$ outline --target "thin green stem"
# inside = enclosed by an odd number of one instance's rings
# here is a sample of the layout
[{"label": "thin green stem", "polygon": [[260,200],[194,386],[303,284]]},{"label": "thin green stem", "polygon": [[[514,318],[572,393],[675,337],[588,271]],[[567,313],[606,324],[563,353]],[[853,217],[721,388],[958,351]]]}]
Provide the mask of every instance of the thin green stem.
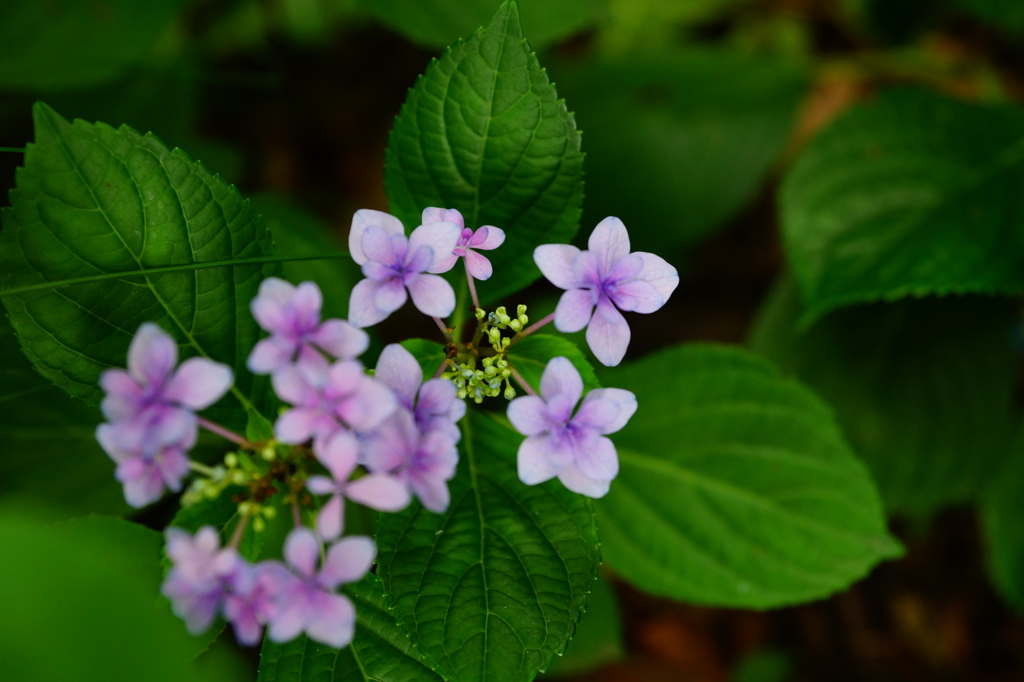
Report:
[{"label": "thin green stem", "polygon": [[0,147],[0,152],[25,153],[25,148],[7,147]]},{"label": "thin green stem", "polygon": [[217,473],[213,468],[199,462],[193,460],[189,460],[189,465],[192,470],[212,478],[216,477]]},{"label": "thin green stem", "polygon": [[245,530],[251,516],[247,514],[241,517],[235,528],[228,544],[228,546],[237,550],[240,545]]},{"label": "thin green stem", "polygon": [[475,285],[474,279],[465,262],[465,258],[463,261],[465,267],[467,282],[472,301],[474,305],[474,312],[481,307],[479,301]]},{"label": "thin green stem", "polygon": [[214,268],[267,263],[343,258],[350,256],[346,251],[336,253],[298,256],[267,256],[165,266],[89,276],[36,284],[0,290],[0,297],[27,293],[61,287],[129,277],[139,277],[170,273],[202,270]]},{"label": "thin green stem", "polygon": [[555,314],[553,311],[552,313],[526,328],[524,331],[514,336],[510,342],[509,347],[513,346],[520,340],[530,335],[554,320]]},{"label": "thin green stem", "polygon": [[242,436],[232,431],[206,419],[201,417],[197,417],[198,424],[205,429],[226,439],[238,445],[244,449],[255,450],[255,445]]},{"label": "thin green stem", "polygon": [[466,296],[466,288],[463,283],[460,288],[457,298],[456,307],[452,319],[453,337],[457,340],[463,339],[463,332],[462,328],[466,318],[466,307],[464,304]]}]

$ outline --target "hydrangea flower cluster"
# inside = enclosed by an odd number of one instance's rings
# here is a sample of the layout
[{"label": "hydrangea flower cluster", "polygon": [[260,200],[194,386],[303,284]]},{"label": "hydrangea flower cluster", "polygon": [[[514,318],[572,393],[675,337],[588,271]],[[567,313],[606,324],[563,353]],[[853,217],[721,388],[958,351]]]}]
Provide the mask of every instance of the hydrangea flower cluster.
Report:
[{"label": "hydrangea flower cluster", "polygon": [[[256,442],[197,415],[232,389],[232,370],[203,357],[177,364],[177,344],[154,323],[143,324],[131,343],[127,370],[111,369],[102,375],[104,423],[97,430],[97,438],[115,462],[129,502],[138,507],[157,500],[167,488],[177,493],[190,470],[200,473],[181,499],[185,506],[231,493],[241,519],[226,528],[201,527],[193,534],[174,526],[167,530],[167,554],[173,564],[161,589],[192,633],[203,632],[220,616],[233,625],[239,642],[256,645],[264,634],[280,643],[302,634],[330,646],[343,647],[354,637],[355,609],[338,587],[361,579],[370,569],[377,550],[371,537],[344,536],[346,500],[383,512],[400,512],[416,498],[427,510],[444,514],[450,503],[448,483],[455,475],[466,401],[505,396],[509,421],[525,437],[518,450],[518,477],[529,486],[557,477],[567,489],[595,498],[605,495],[618,471],[617,453],[609,435],[623,428],[638,407],[634,394],[617,388],[585,390],[578,369],[564,356],[549,360],[537,393],[515,368],[515,344],[552,321],[561,331],[587,330],[586,340],[597,359],[608,366],[620,363],[629,341],[629,327],[619,311],[649,313],[662,307],[679,281],[675,269],[654,254],[630,252],[625,226],[616,218],[604,219],[591,234],[588,251],[565,245],[542,245],[533,256],[546,278],[565,291],[555,311],[531,326],[524,304],[512,315],[502,306],[489,313],[480,306],[474,282],[492,277],[493,264],[477,250],[494,250],[504,242],[505,232],[494,226],[467,228],[460,211],[429,206],[408,238],[399,219],[372,209],[355,212],[349,239],[350,251],[366,277],[352,289],[348,320],[321,320],[322,294],[312,281],[294,285],[276,278],[265,279],[251,305],[253,317],[268,334],[255,345],[246,363],[250,372],[267,376],[283,406],[270,432]],[[382,321],[411,299],[415,308],[434,319],[446,342],[446,356],[431,378],[426,378],[417,358],[399,343],[385,346],[371,374],[359,359],[371,343],[363,328]],[[249,561],[238,551],[246,532],[263,532],[278,508],[289,508],[295,526],[286,540],[283,560]],[[470,341],[443,321],[456,307],[455,290],[442,276],[462,259],[476,324]],[[215,466],[188,460],[200,426],[229,440],[235,447]],[[527,394],[518,397],[513,381]]]}]

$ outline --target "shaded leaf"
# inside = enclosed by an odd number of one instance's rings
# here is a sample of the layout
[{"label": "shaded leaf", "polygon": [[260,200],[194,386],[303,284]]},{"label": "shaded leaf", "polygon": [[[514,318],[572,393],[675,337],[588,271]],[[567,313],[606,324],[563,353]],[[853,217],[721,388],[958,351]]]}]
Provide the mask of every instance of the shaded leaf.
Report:
[{"label": "shaded leaf", "polygon": [[574,635],[563,656],[558,657],[542,679],[568,676],[587,672],[625,658],[626,654],[623,642],[621,617],[615,595],[607,579],[599,576],[587,598],[586,608]]},{"label": "shaded leaf", "polygon": [[992,484],[984,493],[980,501],[980,518],[985,540],[985,550],[990,578],[1001,595],[1019,612],[1024,613],[1024,536],[1020,533],[1024,522],[1024,496],[1020,495],[1024,487],[1024,431],[1021,431],[1012,445],[1007,464],[999,470],[992,480]]},{"label": "shaded leaf", "polygon": [[[510,364],[517,369],[534,390],[539,392],[541,377],[548,363],[552,358],[561,356],[569,359],[580,373],[583,380],[585,390],[589,391],[600,386],[592,366],[583,353],[573,342],[558,336],[542,334],[532,334],[510,348],[508,357]],[[522,392],[514,382],[517,392]]]}]

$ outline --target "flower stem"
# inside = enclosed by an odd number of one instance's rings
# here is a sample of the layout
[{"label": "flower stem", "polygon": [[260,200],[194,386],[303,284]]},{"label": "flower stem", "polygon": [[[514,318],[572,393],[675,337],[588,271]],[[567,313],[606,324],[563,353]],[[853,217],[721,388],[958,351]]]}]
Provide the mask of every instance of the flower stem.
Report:
[{"label": "flower stem", "polygon": [[513,346],[521,339],[526,337],[552,322],[555,316],[554,312],[553,312],[528,327],[520,333],[514,336],[511,341],[509,347]]},{"label": "flower stem", "polygon": [[303,525],[302,523],[300,511],[298,503],[294,502],[292,505],[292,514],[295,527],[300,527]]},{"label": "flower stem", "polygon": [[217,475],[216,470],[204,464],[189,459],[189,465],[192,470],[214,479]]},{"label": "flower stem", "polygon": [[479,301],[475,285],[474,279],[465,263],[465,258],[464,263],[468,285],[474,307],[474,311],[481,307]]},{"label": "flower stem", "polygon": [[438,327],[444,336],[448,344],[454,343],[454,340],[450,330],[444,323],[442,320],[436,317],[432,317]]},{"label": "flower stem", "polygon": [[201,417],[197,417],[198,424],[207,430],[220,436],[238,445],[244,449],[256,450],[255,445],[240,435],[208,420]]},{"label": "flower stem", "polygon": [[441,364],[435,373],[433,378],[435,379],[440,378],[442,374],[451,361],[446,358]]},{"label": "flower stem", "polygon": [[242,516],[235,528],[228,544],[228,546],[237,550],[239,546],[251,515],[246,514]]},{"label": "flower stem", "polygon": [[509,364],[509,369],[513,377],[520,385],[528,395],[537,396],[537,394],[529,384],[511,364]]}]

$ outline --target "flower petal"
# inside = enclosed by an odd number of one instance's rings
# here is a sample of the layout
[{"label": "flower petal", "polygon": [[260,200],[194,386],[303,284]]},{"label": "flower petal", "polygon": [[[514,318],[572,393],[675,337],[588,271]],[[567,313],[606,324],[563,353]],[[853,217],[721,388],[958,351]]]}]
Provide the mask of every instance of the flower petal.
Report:
[{"label": "flower petal", "polygon": [[465,261],[466,267],[471,275],[478,280],[487,280],[492,276],[493,271],[492,265],[488,259],[472,250],[467,250]]},{"label": "flower petal", "polygon": [[368,377],[364,377],[359,387],[352,395],[338,403],[335,412],[344,422],[357,431],[364,432],[375,428],[387,419],[397,408],[397,401],[392,391],[384,384]]},{"label": "flower petal", "polygon": [[610,481],[618,475],[619,465],[616,449],[610,439],[591,430],[586,436],[577,440],[573,459],[582,474],[587,478],[599,481]]},{"label": "flower petal", "polygon": [[339,430],[328,438],[320,451],[315,453],[318,459],[328,470],[337,482],[344,483],[351,475],[357,464],[360,449],[360,445],[354,434],[343,430]]},{"label": "flower petal", "polygon": [[526,436],[535,436],[548,431],[551,427],[547,412],[547,405],[540,397],[527,395],[516,398],[509,403],[507,410],[507,417],[517,431]]},{"label": "flower petal", "polygon": [[311,383],[308,376],[298,368],[289,366],[276,372],[272,377],[272,384],[276,395],[286,402],[295,405],[313,404],[317,400],[315,387]]},{"label": "flower petal", "polygon": [[392,389],[397,395],[401,404],[408,409],[412,409],[416,396],[423,378],[422,368],[419,363],[411,353],[399,344],[388,344],[381,353],[374,373],[374,377]]},{"label": "flower petal", "polygon": [[284,547],[284,557],[291,567],[303,576],[311,577],[315,574],[320,555],[320,543],[312,530],[304,527],[299,527],[292,530],[287,537]]},{"label": "flower petal", "polygon": [[174,339],[154,323],[148,322],[141,325],[130,343],[127,360],[128,371],[138,383],[152,387],[160,387],[177,363],[178,349]]},{"label": "flower petal", "polygon": [[584,329],[590,321],[593,313],[595,303],[592,291],[587,289],[570,289],[563,293],[556,307],[554,322],[556,329],[564,333],[573,333]]},{"label": "flower petal", "polygon": [[543,275],[555,286],[566,290],[576,288],[576,281],[572,266],[574,260],[580,251],[577,247],[565,244],[548,244],[539,246],[534,250],[534,260]]},{"label": "flower petal", "polygon": [[375,304],[374,300],[378,289],[382,286],[384,282],[367,279],[363,279],[357,283],[351,292],[349,304],[349,323],[358,328],[363,328],[371,326],[380,322],[387,318],[390,313],[381,311]]},{"label": "flower petal", "polygon": [[376,510],[387,512],[396,512],[402,510],[410,503],[411,497],[407,487],[395,477],[381,474],[369,474],[347,485],[346,496],[358,503]]},{"label": "flower petal", "polygon": [[325,562],[318,576],[320,583],[335,589],[340,584],[356,582],[361,579],[370,569],[376,555],[376,547],[373,540],[369,537],[363,536],[349,536],[331,545],[326,554]]},{"label": "flower petal", "polygon": [[554,478],[558,473],[572,462],[572,450],[567,446],[561,446],[557,440],[549,435],[540,435],[526,438],[519,446],[517,460],[517,467],[520,480],[527,485],[535,485]]},{"label": "flower petal", "polygon": [[367,333],[344,320],[330,319],[325,321],[310,335],[310,339],[320,348],[339,359],[353,359],[365,352],[369,345],[369,337]]},{"label": "flower petal", "polygon": [[584,475],[575,464],[569,464],[559,473],[558,477],[565,487],[571,491],[596,499],[605,496],[610,488],[610,481],[600,481],[588,478]]},{"label": "flower petal", "polygon": [[368,260],[367,256],[363,253],[362,242],[363,234],[369,226],[376,226],[389,234],[404,234],[404,226],[397,218],[384,212],[368,209],[361,209],[354,213],[349,236],[349,250],[353,260],[360,266]]},{"label": "flower petal", "polygon": [[636,280],[616,286],[614,291],[609,292],[609,297],[619,310],[643,313],[651,313],[656,311],[664,305],[665,301],[654,286],[647,282],[640,280]]},{"label": "flower petal", "polygon": [[271,374],[287,366],[291,361],[296,349],[296,345],[279,336],[270,336],[259,341],[254,347],[247,360],[247,368],[255,374]]},{"label": "flower petal", "polygon": [[464,219],[460,211],[456,209],[447,209],[435,207],[430,207],[423,210],[421,220],[421,224],[427,224],[439,222],[452,222],[464,229]]},{"label": "flower petal", "polygon": [[317,429],[317,423],[322,415],[316,410],[305,408],[295,408],[286,411],[279,416],[275,422],[274,429],[275,436],[281,443],[297,445],[305,442],[313,436]]},{"label": "flower petal", "polygon": [[368,226],[362,235],[362,250],[367,260],[362,266],[372,263],[385,266],[391,266],[400,260],[404,254],[402,248],[406,239],[403,233],[396,234],[390,233],[376,226]]},{"label": "flower petal", "polygon": [[330,497],[328,501],[320,510],[317,515],[316,524],[317,530],[321,537],[326,540],[332,540],[338,537],[342,534],[344,526],[344,501],[341,495],[336,493]]},{"label": "flower petal", "polygon": [[393,416],[380,425],[366,441],[364,448],[362,463],[373,473],[388,473],[392,472],[405,464],[418,444],[419,435],[411,414],[403,408],[397,408]]},{"label": "flower petal", "polygon": [[336,481],[332,478],[320,475],[312,475],[306,481],[306,488],[312,493],[316,495],[330,495],[336,493],[339,487]]},{"label": "flower petal", "polygon": [[163,394],[166,400],[178,403],[193,410],[202,410],[216,402],[230,389],[233,382],[233,372],[229,366],[199,357],[195,357],[187,360],[178,368]]},{"label": "flower petal", "polygon": [[353,639],[355,627],[355,610],[350,600],[342,595],[321,593],[315,595],[305,629],[310,638],[337,649],[347,646]]},{"label": "flower petal", "polygon": [[295,293],[295,286],[285,280],[275,277],[268,277],[261,282],[257,295],[252,301],[250,305],[253,316],[262,328],[273,333],[284,333],[288,327],[288,321],[287,308]]},{"label": "flower petal", "polygon": [[99,383],[101,388],[107,393],[101,404],[101,408],[105,417],[113,422],[129,418],[136,413],[142,401],[143,389],[127,371],[120,369],[113,368],[102,371]]},{"label": "flower petal", "polygon": [[645,252],[637,252],[643,259],[643,265],[636,278],[648,282],[657,290],[663,301],[667,301],[678,285],[679,277],[676,268],[657,255]]},{"label": "flower petal", "polygon": [[407,299],[407,293],[404,285],[400,279],[396,277],[383,281],[374,293],[373,303],[378,310],[388,315],[402,307]]},{"label": "flower petal", "polygon": [[631,392],[623,389],[613,388],[591,390],[584,399],[576,415],[573,419],[573,423],[594,429],[605,435],[617,432],[623,428],[636,411],[638,406],[635,395]]},{"label": "flower petal", "polygon": [[415,307],[421,312],[432,317],[445,318],[452,314],[456,303],[454,291],[449,283],[444,279],[436,275],[425,274],[420,276],[408,286]]},{"label": "flower petal", "polygon": [[598,302],[596,311],[587,328],[586,339],[591,350],[600,362],[606,366],[615,366],[620,363],[627,350],[630,338],[630,330],[628,324],[622,315],[607,298],[602,296]]},{"label": "flower petal", "polygon": [[436,475],[420,475],[412,476],[410,482],[417,497],[426,509],[435,513],[445,513],[450,503],[450,493],[446,478]]},{"label": "flower petal", "polygon": [[436,273],[446,272],[441,267],[448,261],[448,257],[456,247],[463,227],[453,222],[446,221],[422,225],[416,228],[410,235],[409,239],[410,251],[414,251],[422,246],[428,246],[432,251],[432,259],[430,264],[425,268],[427,272]]},{"label": "flower petal", "polygon": [[596,255],[601,274],[606,274],[610,272],[617,261],[630,253],[630,243],[628,233],[625,226],[619,218],[608,216],[595,227],[588,240],[588,249]]},{"label": "flower petal", "polygon": [[497,248],[502,245],[506,237],[505,233],[502,229],[492,226],[482,226],[476,230],[469,242],[468,246],[472,248],[487,250],[492,250]]},{"label": "flower petal", "polygon": [[545,401],[550,402],[553,397],[564,394],[573,406],[578,402],[583,392],[583,384],[582,379],[577,369],[567,358],[559,356],[551,359],[548,363],[542,375],[540,386],[540,391]]}]

